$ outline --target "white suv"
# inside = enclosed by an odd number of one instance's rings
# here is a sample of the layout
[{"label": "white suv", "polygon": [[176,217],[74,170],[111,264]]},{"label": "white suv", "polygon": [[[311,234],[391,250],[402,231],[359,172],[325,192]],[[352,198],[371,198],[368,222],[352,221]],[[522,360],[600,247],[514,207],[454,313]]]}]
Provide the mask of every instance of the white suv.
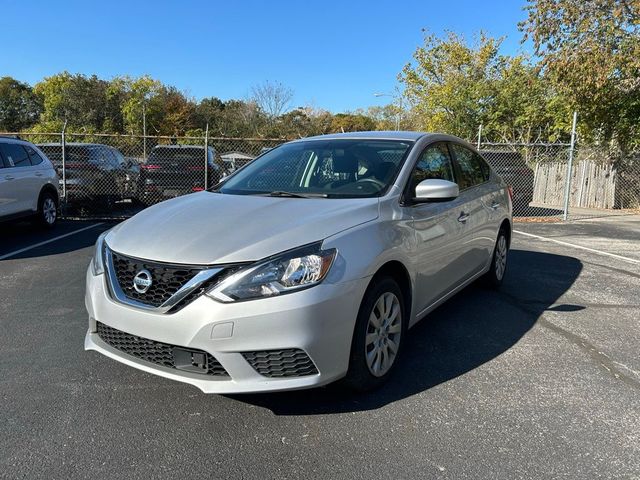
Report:
[{"label": "white suv", "polygon": [[41,224],[46,227],[52,227],[57,220],[58,200],[58,176],[52,164],[42,152],[31,143],[11,137],[0,137],[0,221],[23,217],[33,217]]}]

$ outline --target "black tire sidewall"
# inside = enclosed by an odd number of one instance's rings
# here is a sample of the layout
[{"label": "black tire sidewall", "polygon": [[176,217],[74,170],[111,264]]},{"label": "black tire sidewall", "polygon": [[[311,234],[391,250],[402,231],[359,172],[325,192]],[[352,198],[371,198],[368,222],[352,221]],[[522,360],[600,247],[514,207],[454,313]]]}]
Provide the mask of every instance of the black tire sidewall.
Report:
[{"label": "black tire sidewall", "polygon": [[[398,284],[393,278],[386,276],[374,280],[366,291],[359,310],[354,330],[350,355],[349,368],[344,381],[349,388],[358,391],[366,391],[374,389],[385,383],[395,370],[401,357],[406,336],[408,321],[406,314],[405,299],[402,291]],[[365,341],[369,317],[375,303],[382,294],[390,291],[399,299],[401,310],[401,331],[399,348],[393,364],[388,372],[380,377],[373,376],[366,363],[365,352]]]}]

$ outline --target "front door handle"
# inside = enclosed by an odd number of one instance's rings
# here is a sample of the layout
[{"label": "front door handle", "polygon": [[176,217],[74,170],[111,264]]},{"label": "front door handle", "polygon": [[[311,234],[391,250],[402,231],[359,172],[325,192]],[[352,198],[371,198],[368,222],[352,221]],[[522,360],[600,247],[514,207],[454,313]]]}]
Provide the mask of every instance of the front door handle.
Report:
[{"label": "front door handle", "polygon": [[5,175],[5,180],[14,180],[15,177],[14,177],[10,175]]},{"label": "front door handle", "polygon": [[469,214],[465,213],[466,212],[461,212],[460,216],[458,217],[458,221],[465,224],[469,217]]}]

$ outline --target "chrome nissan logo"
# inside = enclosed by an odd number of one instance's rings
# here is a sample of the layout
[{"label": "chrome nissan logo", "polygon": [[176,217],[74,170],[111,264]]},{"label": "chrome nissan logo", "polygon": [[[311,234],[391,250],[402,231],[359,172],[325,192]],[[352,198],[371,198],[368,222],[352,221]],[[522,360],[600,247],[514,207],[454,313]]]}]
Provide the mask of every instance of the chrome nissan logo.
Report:
[{"label": "chrome nissan logo", "polygon": [[133,280],[133,286],[136,291],[141,294],[146,293],[151,286],[153,282],[151,273],[147,270],[143,269],[136,274]]}]

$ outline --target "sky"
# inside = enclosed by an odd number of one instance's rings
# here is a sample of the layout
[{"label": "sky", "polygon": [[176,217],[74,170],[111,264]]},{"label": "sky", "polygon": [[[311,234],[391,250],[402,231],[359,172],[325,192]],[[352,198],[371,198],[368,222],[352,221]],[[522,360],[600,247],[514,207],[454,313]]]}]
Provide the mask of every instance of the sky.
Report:
[{"label": "sky", "polygon": [[279,82],[293,89],[295,95],[290,107],[309,106],[330,110],[334,113],[390,103],[391,97],[374,97],[374,93],[393,93],[398,84],[397,76],[423,39],[423,28],[439,35],[448,30],[460,33],[470,40],[480,29],[492,36],[506,36],[501,53],[512,54],[523,51],[516,23],[525,17],[524,0],[371,1],[277,1],[134,1],[18,1],[0,0],[3,21],[0,30],[0,76],[10,76],[33,85],[43,78],[65,70],[108,79],[121,75],[138,76],[147,74],[198,99],[215,96],[224,100],[249,97],[252,86],[266,81]]}]

